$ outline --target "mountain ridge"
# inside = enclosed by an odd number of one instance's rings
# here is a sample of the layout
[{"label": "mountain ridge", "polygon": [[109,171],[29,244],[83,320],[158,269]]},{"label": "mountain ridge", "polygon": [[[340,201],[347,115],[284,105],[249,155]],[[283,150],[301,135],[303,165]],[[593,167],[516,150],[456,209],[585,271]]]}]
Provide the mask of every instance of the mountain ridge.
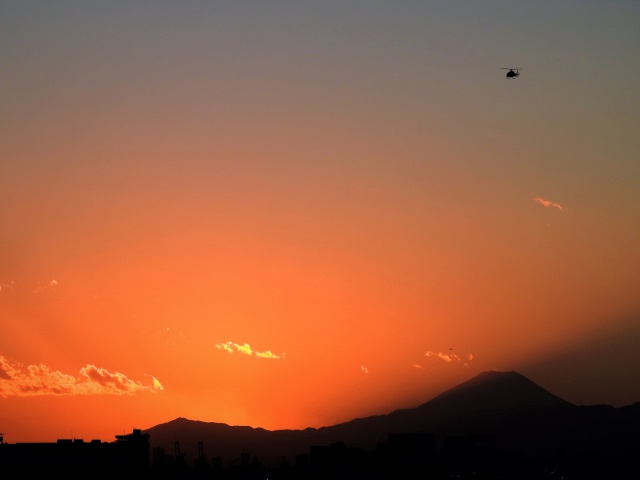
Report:
[{"label": "mountain ridge", "polygon": [[634,448],[638,451],[640,443],[635,434],[640,428],[640,402],[625,407],[615,408],[607,405],[589,406],[577,406],[549,392],[517,372],[485,371],[416,407],[399,409],[390,413],[355,419],[339,424],[317,428],[309,427],[302,430],[268,430],[259,427],[233,426],[222,423],[191,420],[181,417],[145,430],[150,436],[151,448],[161,447],[167,453],[173,452],[177,441],[182,453],[189,459],[197,458],[196,448],[201,441],[206,457],[220,457],[225,464],[235,462],[243,451],[267,464],[276,464],[284,457],[293,462],[298,455],[308,454],[311,446],[342,442],[347,446],[370,451],[387,442],[389,434],[422,432],[434,434],[440,446],[447,436],[490,435],[495,437],[499,448],[506,451],[526,452],[536,456],[549,456],[560,451],[586,451],[590,449],[603,449],[611,452]]}]

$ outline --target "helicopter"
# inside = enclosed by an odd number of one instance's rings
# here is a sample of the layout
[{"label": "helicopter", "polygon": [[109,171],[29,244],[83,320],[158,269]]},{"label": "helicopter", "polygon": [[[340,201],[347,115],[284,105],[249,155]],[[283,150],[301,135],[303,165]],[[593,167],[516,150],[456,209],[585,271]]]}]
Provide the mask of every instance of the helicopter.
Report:
[{"label": "helicopter", "polygon": [[514,68],[504,67],[501,69],[505,69],[509,70],[506,74],[506,78],[509,79],[517,78],[520,74],[519,72],[520,68]]}]

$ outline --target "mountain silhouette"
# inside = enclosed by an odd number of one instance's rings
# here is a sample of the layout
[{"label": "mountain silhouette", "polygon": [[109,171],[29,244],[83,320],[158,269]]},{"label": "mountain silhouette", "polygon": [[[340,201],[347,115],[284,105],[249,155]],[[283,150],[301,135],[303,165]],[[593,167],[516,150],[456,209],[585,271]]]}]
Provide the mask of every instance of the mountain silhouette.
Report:
[{"label": "mountain silhouette", "polygon": [[468,412],[482,410],[489,410],[532,407],[553,407],[570,405],[570,403],[554,395],[540,387],[522,375],[514,371],[507,372],[487,371],[437,396],[419,408],[428,408],[432,409],[439,408],[450,410],[455,409]]},{"label": "mountain silhouette", "polygon": [[386,443],[390,434],[415,433],[429,433],[435,436],[437,447],[441,447],[446,438],[477,435],[487,435],[496,439],[497,449],[506,452],[522,453],[537,459],[553,458],[559,454],[581,455],[595,452],[605,455],[635,455],[640,449],[640,402],[626,407],[616,408],[607,405],[577,406],[550,393],[517,372],[488,371],[480,374],[414,408],[400,409],[387,414],[356,419],[332,426],[299,430],[270,430],[179,418],[143,431],[150,435],[151,448],[161,447],[168,455],[181,454],[189,463],[197,458],[199,443],[206,459],[220,458],[223,466],[237,462],[243,452],[265,465],[277,465],[284,456],[291,463],[299,455],[308,454],[311,446],[328,445],[340,442],[349,447],[371,451]]}]

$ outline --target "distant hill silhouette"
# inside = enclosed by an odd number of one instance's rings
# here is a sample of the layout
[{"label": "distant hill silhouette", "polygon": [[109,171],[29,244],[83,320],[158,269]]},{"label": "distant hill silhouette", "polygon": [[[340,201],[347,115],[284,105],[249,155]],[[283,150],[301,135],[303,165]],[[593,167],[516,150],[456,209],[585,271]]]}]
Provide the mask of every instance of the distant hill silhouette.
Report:
[{"label": "distant hill silhouette", "polygon": [[392,413],[357,419],[333,426],[300,430],[269,430],[179,418],[143,431],[150,435],[151,448],[162,447],[168,455],[174,455],[176,441],[189,464],[198,456],[198,443],[202,442],[205,458],[221,457],[223,465],[232,465],[244,451],[265,465],[277,465],[283,456],[293,463],[297,455],[308,454],[310,446],[344,442],[345,446],[373,450],[380,444],[385,444],[390,433],[433,433],[439,446],[447,437],[473,435],[493,435],[497,440],[497,449],[506,452],[523,453],[534,458],[550,458],[559,454],[580,455],[594,453],[610,456],[621,455],[636,455],[640,450],[640,402],[626,407],[616,408],[607,405],[577,406],[548,392],[517,372],[487,371],[414,408],[396,410]]}]

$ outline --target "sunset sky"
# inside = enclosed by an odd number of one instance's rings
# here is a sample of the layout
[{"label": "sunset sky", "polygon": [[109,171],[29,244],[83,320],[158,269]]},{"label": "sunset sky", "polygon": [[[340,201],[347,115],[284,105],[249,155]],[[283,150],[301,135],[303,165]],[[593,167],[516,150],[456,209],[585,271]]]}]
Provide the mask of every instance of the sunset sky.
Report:
[{"label": "sunset sky", "polygon": [[[640,1],[528,1],[0,1],[0,429],[6,442],[47,442],[62,438],[113,440],[115,435],[181,418],[276,430],[325,426],[421,404],[485,370],[515,370],[556,395],[576,404],[629,405],[640,397]],[[505,67],[521,67],[519,78],[507,80]]]}]

